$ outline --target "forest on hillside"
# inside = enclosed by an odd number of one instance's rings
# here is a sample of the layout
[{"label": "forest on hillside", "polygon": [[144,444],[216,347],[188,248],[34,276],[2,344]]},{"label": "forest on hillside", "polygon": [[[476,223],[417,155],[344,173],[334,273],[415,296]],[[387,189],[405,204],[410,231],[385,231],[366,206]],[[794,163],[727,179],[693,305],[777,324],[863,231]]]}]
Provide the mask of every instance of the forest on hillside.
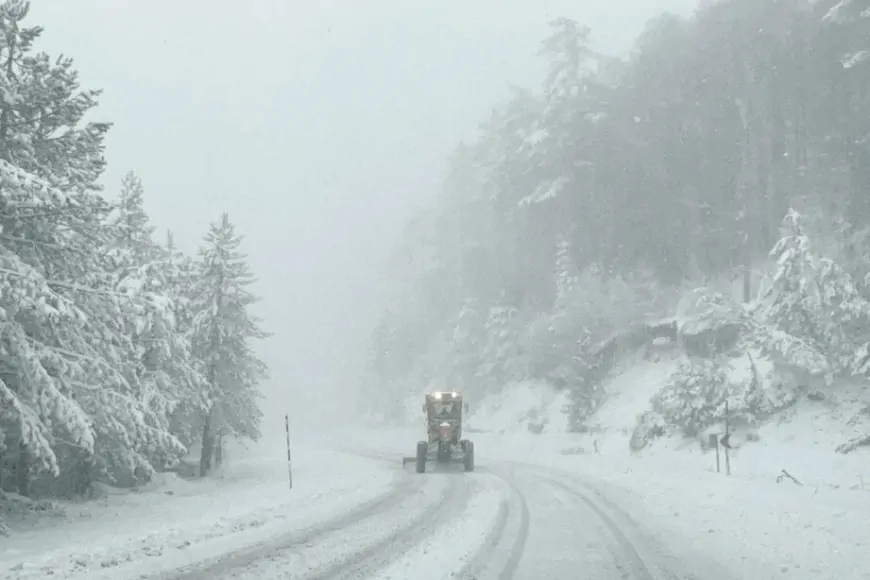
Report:
[{"label": "forest on hillside", "polygon": [[223,438],[258,439],[261,419],[258,386],[268,371],[253,351],[254,341],[267,336],[249,309],[258,299],[249,292],[254,279],[240,246],[242,239],[225,213],[210,226],[195,257],[181,253],[169,233],[161,244],[145,210],[143,182],[133,173],[126,175],[118,196],[103,196],[99,180],[105,168],[104,139],[112,124],[92,121],[100,92],[81,88],[72,59],[52,57],[36,49],[42,28],[25,24],[30,2],[8,0],[0,4],[0,290],[0,532],[4,531],[2,516],[6,510],[31,509],[39,498],[93,497],[99,483],[130,488],[148,481],[157,472],[174,468],[193,446],[201,447],[200,474],[205,475],[220,461]]},{"label": "forest on hillside", "polygon": [[[707,4],[687,18],[665,13],[649,21],[626,60],[599,54],[590,48],[590,30],[577,21],[557,18],[540,49],[549,69],[537,90],[518,89],[482,123],[476,140],[455,147],[438,201],[408,225],[391,262],[392,297],[372,337],[370,384],[397,394],[397,401],[440,383],[462,388],[473,398],[525,379],[546,382],[570,393],[572,426],[579,430],[606,396],[600,387],[613,337],[632,328],[650,335],[671,333],[694,349],[669,393],[653,401],[657,421],[679,423],[687,434],[716,418],[715,404],[704,414],[667,402],[680,397],[718,403],[731,395],[740,400],[732,404],[760,417],[794,401],[793,388],[815,378],[828,386],[839,377],[867,375],[870,323],[870,3],[866,0],[724,0]],[[721,358],[736,348],[753,362],[763,357],[788,370],[789,379],[760,380],[724,387]]]}]

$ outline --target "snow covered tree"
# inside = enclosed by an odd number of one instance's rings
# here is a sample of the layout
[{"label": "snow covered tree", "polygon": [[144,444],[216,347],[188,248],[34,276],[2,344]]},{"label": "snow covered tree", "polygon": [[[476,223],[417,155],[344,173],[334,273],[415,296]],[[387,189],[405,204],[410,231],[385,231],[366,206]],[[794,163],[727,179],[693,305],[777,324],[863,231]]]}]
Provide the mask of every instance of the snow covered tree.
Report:
[{"label": "snow covered tree", "polygon": [[193,259],[183,253],[176,247],[172,233],[168,231],[165,244],[161,247],[162,253],[160,260],[162,265],[165,285],[165,295],[171,299],[175,329],[175,349],[183,350],[170,372],[174,383],[183,387],[174,389],[178,398],[170,416],[170,432],[189,448],[201,439],[201,419],[208,410],[209,387],[201,363],[193,351],[195,308],[193,301],[196,264]]},{"label": "snow covered tree", "polygon": [[[10,272],[28,272],[25,277],[33,284],[26,293],[35,298],[33,291],[50,292],[37,302],[52,305],[58,311],[50,315],[39,307],[25,308],[9,303],[8,322],[18,329],[17,340],[8,343],[7,348],[29,348],[12,358],[28,364],[10,371],[5,380],[9,392],[17,393],[17,425],[6,433],[17,439],[12,446],[19,492],[27,495],[34,466],[58,474],[56,436],[78,434],[64,439],[87,454],[93,452],[91,426],[76,397],[76,385],[90,384],[79,357],[92,357],[93,351],[71,347],[89,342],[89,329],[78,303],[87,291],[93,294],[93,244],[107,207],[104,201],[88,192],[100,188],[95,184],[104,166],[102,139],[109,125],[97,123],[81,124],[83,117],[95,104],[97,92],[79,91],[77,76],[69,59],[54,61],[43,53],[33,54],[32,46],[43,30],[21,26],[29,10],[29,2],[7,1],[0,5],[0,153],[3,162],[0,213],[4,215],[1,240]],[[50,408],[64,409],[62,415],[51,420]]]},{"label": "snow covered tree", "polygon": [[509,307],[497,306],[491,308],[482,329],[482,343],[480,347],[480,364],[476,373],[476,383],[489,391],[509,383],[527,378],[527,365],[525,359],[518,350],[518,335],[522,328],[522,320],[518,320],[518,309]]},{"label": "snow covered tree", "polygon": [[224,212],[219,223],[212,224],[201,249],[196,267],[197,282],[194,290],[193,353],[200,361],[207,383],[206,411],[200,419],[202,427],[200,473],[203,477],[211,470],[213,456],[219,452],[222,437],[227,435],[255,440],[259,438],[262,413],[258,405],[260,383],[268,374],[267,366],[255,354],[252,341],[269,337],[259,326],[260,320],[249,310],[259,300],[247,289],[256,281],[249,269],[246,256],[239,250],[242,240]]},{"label": "snow covered tree", "polygon": [[[73,300],[65,295],[70,285],[48,279],[38,260],[24,260],[19,254],[19,238],[7,235],[5,226],[0,239],[0,273],[3,291],[0,295],[0,311],[5,329],[0,342],[0,403],[0,422],[5,438],[3,453],[7,462],[14,462],[17,492],[28,495],[34,468],[56,475],[60,472],[55,446],[57,436],[90,453],[93,449],[93,434],[91,422],[76,399],[75,385],[85,381],[85,374],[79,362],[84,353],[75,351],[56,338],[62,334],[78,342],[84,338],[83,315]],[[66,196],[42,181],[0,159],[0,200],[11,223],[17,217],[35,212],[52,212],[67,201]],[[49,251],[63,251],[61,244],[48,245]]]},{"label": "snow covered tree", "polygon": [[190,431],[214,414],[217,432],[257,438],[260,418],[255,384],[265,376],[265,366],[253,355],[247,340],[264,336],[246,308],[256,301],[244,288],[252,281],[226,218],[214,232],[197,268],[170,243],[164,249],[154,242],[144,204],[142,183],[132,172],[125,177],[117,203],[102,198],[98,181],[104,169],[104,137],[111,124],[85,121],[92,115],[100,91],[82,90],[71,58],[54,59],[33,49],[43,29],[23,26],[31,3],[21,0],[0,0],[0,315],[0,488],[22,494],[84,494],[95,480],[131,485],[174,463],[194,441]]},{"label": "snow covered tree", "polygon": [[119,297],[124,309],[115,316],[122,321],[130,350],[124,358],[123,375],[140,408],[140,415],[144,417],[147,430],[137,428],[138,432],[150,432],[148,444],[141,454],[145,462],[133,468],[145,476],[150,476],[151,467],[164,468],[178,460],[191,443],[184,430],[172,426],[181,406],[201,408],[205,382],[190,348],[190,315],[182,318],[178,314],[187,314],[186,288],[179,288],[179,256],[177,250],[160,248],[152,239],[153,228],[144,209],[144,191],[140,180],[130,172],[123,180],[120,198],[107,225],[108,239],[105,254],[111,274],[108,285]]},{"label": "snow covered tree", "polygon": [[[30,3],[10,0],[0,5],[0,92],[0,158],[4,159],[2,197],[2,243],[16,272],[26,270],[54,295],[41,300],[55,309],[47,314],[10,305],[10,318],[19,330],[16,348],[33,348],[31,356],[23,351],[14,359],[32,361],[29,368],[11,369],[7,377],[7,390],[18,395],[17,429],[3,431],[18,434],[15,449],[19,492],[26,494],[34,465],[57,475],[62,461],[78,476],[75,489],[101,475],[113,480],[121,470],[134,480],[153,472],[153,462],[165,462],[182,449],[161,424],[161,414],[150,408],[159,397],[150,397],[136,370],[136,343],[130,331],[143,321],[143,301],[120,286],[115,251],[124,254],[111,223],[106,223],[113,206],[95,192],[102,188],[96,182],[104,167],[103,140],[109,124],[83,122],[100,92],[81,90],[70,58],[53,59],[32,49],[42,29],[22,27]],[[50,409],[65,409],[62,418],[51,417]],[[129,274],[136,266],[128,261],[124,273]]]},{"label": "snow covered tree", "polygon": [[122,181],[119,198],[115,208],[114,231],[115,240],[119,247],[126,248],[129,258],[138,264],[145,264],[156,258],[161,253],[153,238],[154,228],[150,223],[150,219],[144,207],[144,191],[142,180],[132,171],[126,174]]},{"label": "snow covered tree", "polygon": [[802,216],[791,209],[783,220],[783,235],[770,253],[777,261],[777,270],[769,286],[761,297],[761,308],[765,319],[780,330],[794,337],[808,341],[829,359],[833,371],[839,374],[866,374],[870,369],[870,330],[870,304],[863,297],[849,274],[833,260],[816,254],[802,226]]},{"label": "snow covered tree", "polygon": [[453,329],[451,340],[454,350],[451,368],[455,379],[460,380],[475,376],[480,364],[480,357],[483,322],[476,301],[470,299],[465,301],[460,310],[453,319]]},{"label": "snow covered tree", "polygon": [[[40,347],[43,373],[52,379],[56,394],[46,381],[30,382],[41,374],[34,372],[14,374],[22,383],[14,387],[20,392],[42,393],[32,400],[63,402],[60,395],[74,401],[81,416],[87,418],[88,434],[68,438],[62,421],[51,421],[45,434],[55,456],[35,465],[57,474],[60,459],[81,476],[71,485],[78,489],[96,477],[114,478],[120,468],[134,479],[153,472],[152,459],[179,447],[145,408],[149,404],[129,369],[135,347],[127,326],[137,319],[140,307],[119,284],[113,250],[120,250],[108,219],[113,206],[95,192],[102,188],[96,183],[105,165],[103,140],[109,124],[82,122],[95,104],[99,91],[81,91],[70,58],[54,60],[44,53],[33,54],[33,45],[42,29],[22,27],[30,3],[10,1],[0,4],[0,88],[5,96],[0,103],[0,152],[7,178],[0,199],[3,215],[2,244],[23,265],[33,269],[67,308],[63,321],[51,317],[31,319],[21,327],[27,342]],[[33,471],[30,467],[39,444],[22,440],[21,450],[16,444],[19,490],[24,493]],[[34,415],[49,421],[41,410]],[[80,424],[72,430],[83,432]],[[17,319],[26,315],[18,310]]]},{"label": "snow covered tree", "polygon": [[815,324],[817,315],[821,310],[821,294],[818,287],[818,259],[811,250],[810,241],[803,231],[800,214],[791,209],[783,220],[782,229],[783,235],[769,254],[777,262],[777,270],[769,286],[762,297],[765,317],[782,330],[795,336],[808,336],[814,340],[820,340]]},{"label": "snow covered tree", "polygon": [[111,124],[94,122],[82,123],[85,116],[96,104],[100,91],[80,90],[77,73],[70,58],[53,59],[43,52],[33,53],[33,45],[44,30],[40,27],[22,27],[22,21],[28,16],[30,1],[7,0],[0,5],[0,90],[4,94],[0,104],[0,157],[28,172],[47,180],[50,185],[62,191],[99,190],[97,180],[104,170],[103,139]]}]

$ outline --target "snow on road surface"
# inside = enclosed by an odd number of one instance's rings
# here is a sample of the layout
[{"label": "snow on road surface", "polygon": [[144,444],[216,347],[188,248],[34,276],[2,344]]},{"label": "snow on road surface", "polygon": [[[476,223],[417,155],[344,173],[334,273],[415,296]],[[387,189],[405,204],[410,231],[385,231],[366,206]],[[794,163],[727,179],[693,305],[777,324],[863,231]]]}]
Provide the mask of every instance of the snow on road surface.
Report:
[{"label": "snow on road surface", "polygon": [[[431,531],[429,536],[408,550],[392,554],[392,558],[368,577],[378,580],[393,580],[400,578],[435,577],[438,573],[443,578],[461,578],[480,577],[482,566],[493,560],[501,569],[511,569],[504,558],[495,557],[495,549],[502,544],[509,517],[518,515],[522,518],[522,513],[515,510],[523,506],[516,503],[519,498],[506,481],[487,473],[480,472],[467,476],[474,484],[464,512],[448,519]],[[511,530],[518,530],[527,523],[521,519]],[[515,540],[506,544],[513,547],[518,545]],[[510,540],[516,536],[512,534],[506,537]]]},{"label": "snow on road surface", "polygon": [[730,580],[734,578],[702,556],[682,554],[682,562],[669,555],[664,544],[635,528],[617,506],[607,506],[590,493],[584,493],[575,477],[519,464],[501,466],[496,463],[470,474],[447,469],[419,474],[401,468],[400,456],[366,452],[367,457],[391,459],[404,484],[379,509],[360,511],[297,533],[274,537],[251,549],[232,550],[204,566],[192,566],[165,574],[144,576],[161,580],[248,580],[270,578],[289,580],[348,580],[352,579],[395,580],[461,579],[468,580],[575,578],[579,570],[589,578],[649,580],[664,578],[704,578],[708,580]]},{"label": "snow on road surface", "polygon": [[175,480],[168,488],[111,498],[108,505],[85,504],[76,514],[75,505],[69,508],[77,517],[71,521],[59,521],[50,529],[19,531],[9,538],[0,538],[0,578],[28,580],[37,578],[122,580],[172,570],[216,557],[317,523],[335,514],[343,513],[394,494],[400,484],[396,470],[380,461],[325,451],[302,451],[294,457],[294,490],[288,490],[286,464],[280,454],[256,463],[243,463],[244,474],[224,482]]},{"label": "snow on road surface", "polygon": [[227,566],[218,566],[186,578],[230,578],[244,580],[266,578],[296,579],[395,578],[421,578],[421,568],[443,578],[452,577],[454,572],[459,572],[466,552],[475,552],[491,528],[508,489],[499,479],[487,474],[429,473],[422,477],[412,477],[413,485],[393,504],[378,512],[314,532],[313,537],[301,538],[273,551],[269,556],[254,563],[242,562],[241,567],[230,561]]},{"label": "snow on road surface", "polygon": [[[530,580],[586,577],[604,580],[767,580],[870,580],[870,565],[866,558],[868,536],[861,533],[868,521],[870,498],[866,493],[730,477],[697,469],[691,460],[656,470],[654,463],[590,455],[561,457],[555,447],[537,447],[542,440],[477,434],[478,468],[474,473],[436,471],[418,474],[401,466],[401,446],[413,449],[414,433],[366,431],[366,438],[342,436],[339,441],[367,441],[367,449],[309,452],[298,459],[294,491],[288,492],[282,460],[256,478],[213,489],[211,494],[152,498],[147,512],[136,506],[119,507],[114,522],[103,513],[88,523],[60,526],[54,535],[19,536],[0,544],[0,578],[69,578],[171,580],[235,579],[334,580],[364,579],[383,580]],[[26,546],[48,536],[50,545]]]},{"label": "snow on road surface", "polygon": [[[759,477],[758,466],[733,461],[734,473],[730,478],[714,471],[712,455],[682,453],[647,457],[610,457],[591,454],[562,456],[560,446],[547,438],[528,435],[474,434],[480,469],[513,470],[518,481],[515,488],[525,495],[531,516],[531,531],[514,578],[565,577],[556,572],[569,564],[586,568],[594,566],[599,577],[655,578],[698,578],[709,579],[870,580],[870,535],[863,533],[870,518],[870,485],[796,484],[785,478],[776,483],[777,468],[767,466],[770,477]],[[414,442],[414,429],[385,432],[373,445],[382,451],[398,452],[402,441]],[[634,550],[648,571],[625,570],[618,561]],[[598,558],[609,553],[620,555],[608,563]],[[824,475],[812,474],[808,481],[825,481]],[[602,513],[613,521],[617,531],[611,530]],[[602,536],[615,540],[602,546]]]}]

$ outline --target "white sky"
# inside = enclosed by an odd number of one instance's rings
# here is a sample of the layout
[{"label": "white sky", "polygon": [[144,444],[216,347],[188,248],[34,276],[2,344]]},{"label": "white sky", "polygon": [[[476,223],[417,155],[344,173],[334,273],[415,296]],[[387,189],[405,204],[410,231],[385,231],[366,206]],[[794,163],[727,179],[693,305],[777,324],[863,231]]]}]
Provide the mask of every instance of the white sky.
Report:
[{"label": "white sky", "polygon": [[261,351],[273,371],[269,425],[276,425],[290,396],[306,395],[310,404],[348,400],[335,394],[352,391],[378,306],[372,298],[378,275],[406,218],[436,192],[446,155],[506,96],[508,83],[537,87],[545,63],[535,55],[551,18],[565,15],[590,26],[598,49],[623,53],[649,17],[665,10],[688,13],[698,0],[236,0],[34,0],[29,22],[47,28],[38,48],[55,56],[62,52],[75,58],[84,87],[105,89],[96,118],[116,123],[107,140],[107,194],[114,195],[123,173],[132,168],[144,179],[147,209],[157,227],[173,229],[181,246],[193,250],[209,224],[225,210],[246,237],[245,247],[258,276],[267,328],[276,334]]}]

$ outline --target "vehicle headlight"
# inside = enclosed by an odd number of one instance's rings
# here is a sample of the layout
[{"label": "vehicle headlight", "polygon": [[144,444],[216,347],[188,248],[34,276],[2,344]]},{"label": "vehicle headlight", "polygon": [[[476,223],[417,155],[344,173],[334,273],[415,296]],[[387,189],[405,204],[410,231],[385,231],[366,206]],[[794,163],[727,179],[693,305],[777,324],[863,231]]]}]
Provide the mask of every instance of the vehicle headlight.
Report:
[{"label": "vehicle headlight", "polygon": [[442,394],[443,393],[438,392],[434,393],[434,397],[436,400],[440,400],[442,398]]}]

